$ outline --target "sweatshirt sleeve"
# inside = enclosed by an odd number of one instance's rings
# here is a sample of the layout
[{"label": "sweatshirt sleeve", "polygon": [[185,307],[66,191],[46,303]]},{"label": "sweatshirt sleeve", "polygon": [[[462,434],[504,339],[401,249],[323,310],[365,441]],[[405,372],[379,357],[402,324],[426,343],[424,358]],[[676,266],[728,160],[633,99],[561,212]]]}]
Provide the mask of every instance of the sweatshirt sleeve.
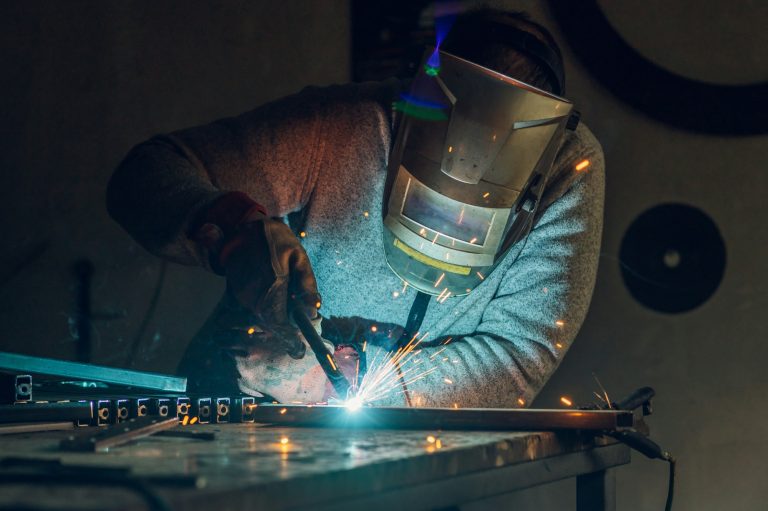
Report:
[{"label": "sweatshirt sleeve", "polygon": [[271,217],[281,217],[304,207],[309,201],[320,171],[324,153],[332,149],[334,143],[354,143],[356,137],[371,136],[359,128],[358,119],[374,110],[386,116],[400,83],[392,80],[387,82],[312,88],[264,105],[242,115],[152,138],[134,147],[114,172],[107,189],[107,208],[111,216],[148,251],[177,262],[208,266],[208,255],[205,249],[190,238],[190,229],[197,216],[225,193],[239,192],[265,207]]},{"label": "sweatshirt sleeve", "polygon": [[[484,311],[481,322],[471,335],[455,336],[445,346],[439,342],[423,349],[419,357],[430,362],[435,369],[406,386],[412,405],[446,407],[525,407],[532,401],[558,366],[580,328],[590,303],[595,281],[601,241],[604,189],[604,167],[601,149],[596,141],[590,153],[584,154],[592,163],[568,191],[550,205],[530,234],[519,255],[502,276],[497,292]],[[387,399],[389,405],[404,405],[404,393],[397,393]],[[515,245],[510,252],[513,256],[519,248]]]}]

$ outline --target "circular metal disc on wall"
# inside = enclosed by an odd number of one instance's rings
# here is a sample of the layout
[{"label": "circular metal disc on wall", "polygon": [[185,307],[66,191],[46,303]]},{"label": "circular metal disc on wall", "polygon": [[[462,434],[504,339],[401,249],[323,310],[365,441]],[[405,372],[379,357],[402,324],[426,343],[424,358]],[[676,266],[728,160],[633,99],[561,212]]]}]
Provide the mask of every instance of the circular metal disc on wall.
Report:
[{"label": "circular metal disc on wall", "polygon": [[716,291],[723,277],[726,261],[726,251],[724,242],[714,221],[704,212],[691,206],[673,203],[656,206],[642,213],[630,226],[623,238],[620,250],[621,271],[624,283],[633,297],[643,305],[659,312],[679,313],[691,310],[706,302]]}]

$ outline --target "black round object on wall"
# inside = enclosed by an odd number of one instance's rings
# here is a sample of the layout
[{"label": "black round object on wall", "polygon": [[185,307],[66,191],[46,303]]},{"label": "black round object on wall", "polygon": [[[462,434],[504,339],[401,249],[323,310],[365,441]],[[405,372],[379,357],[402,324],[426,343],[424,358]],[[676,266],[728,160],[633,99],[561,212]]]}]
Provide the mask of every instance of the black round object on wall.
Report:
[{"label": "black round object on wall", "polygon": [[624,283],[633,297],[642,304],[656,311],[668,313],[680,313],[694,309],[709,299],[717,289],[722,279],[726,263],[726,251],[724,242],[714,221],[701,210],[685,204],[670,203],[656,206],[644,212],[631,224],[622,241],[620,251],[621,270]]}]

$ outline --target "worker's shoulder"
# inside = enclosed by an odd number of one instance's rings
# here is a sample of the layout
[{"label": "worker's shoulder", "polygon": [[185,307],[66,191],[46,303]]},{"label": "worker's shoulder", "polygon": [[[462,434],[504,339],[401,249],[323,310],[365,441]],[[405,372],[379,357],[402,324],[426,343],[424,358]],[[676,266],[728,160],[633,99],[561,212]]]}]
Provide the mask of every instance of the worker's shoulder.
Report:
[{"label": "worker's shoulder", "polygon": [[594,134],[584,122],[580,122],[574,131],[567,131],[557,159],[561,162],[569,166],[584,160],[589,160],[591,168],[604,168],[604,155],[602,147],[600,143]]},{"label": "worker's shoulder", "polygon": [[396,78],[379,81],[354,82],[321,86],[308,86],[297,94],[323,103],[340,104],[346,103],[361,104],[373,102],[386,106],[390,106],[392,101],[402,92],[405,82]]}]

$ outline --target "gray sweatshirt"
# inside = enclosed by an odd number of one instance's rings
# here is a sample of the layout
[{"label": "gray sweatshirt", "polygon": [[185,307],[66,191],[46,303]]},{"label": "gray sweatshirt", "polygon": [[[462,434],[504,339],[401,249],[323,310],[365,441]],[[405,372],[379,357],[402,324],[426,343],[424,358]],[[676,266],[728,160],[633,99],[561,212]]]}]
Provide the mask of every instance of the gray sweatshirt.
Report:
[{"label": "gray sweatshirt", "polygon": [[[311,261],[323,300],[322,314],[343,324],[351,318],[366,325],[359,335],[384,334],[396,325],[404,325],[415,294],[386,265],[383,246],[381,212],[387,161],[392,135],[391,105],[400,85],[395,81],[312,88],[238,116],[154,138],[135,147],[115,172],[109,184],[107,202],[110,214],[147,250],[162,257],[185,264],[209,267],[207,251],[189,238],[190,223],[197,213],[225,192],[244,191],[276,217],[285,217],[295,232],[303,231],[302,243]],[[435,369],[407,387],[411,404],[423,406],[522,407],[531,402],[565,356],[586,314],[593,291],[601,237],[604,188],[604,164],[601,146],[583,124],[565,136],[533,230],[526,241],[518,242],[485,280],[467,296],[431,302],[420,330],[422,367]],[[193,358],[216,348],[215,317],[223,312],[221,306],[188,348]],[[250,380],[246,359],[234,360],[234,373],[223,373],[247,393],[258,392],[258,385]],[[405,405],[405,394],[395,389],[375,404]],[[373,342],[368,349],[368,361],[383,355]],[[584,160],[590,161],[588,168],[576,172],[575,166]]]}]

